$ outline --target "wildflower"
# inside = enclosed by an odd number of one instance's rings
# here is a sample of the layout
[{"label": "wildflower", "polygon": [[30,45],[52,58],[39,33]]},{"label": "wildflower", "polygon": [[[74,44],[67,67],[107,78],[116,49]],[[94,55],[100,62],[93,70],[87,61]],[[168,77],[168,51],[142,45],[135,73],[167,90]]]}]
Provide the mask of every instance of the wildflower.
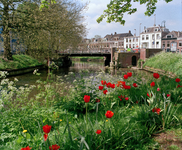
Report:
[{"label": "wildflower", "polygon": [[97,134],[101,134],[102,131],[101,130],[97,130],[96,132]]},{"label": "wildflower", "polygon": [[133,86],[135,87],[139,86],[135,83],[133,83]]},{"label": "wildflower", "polygon": [[57,150],[61,147],[56,144],[48,147],[50,148],[48,149],[53,150]]},{"label": "wildflower", "polygon": [[126,102],[129,98],[127,97],[125,97]]},{"label": "wildflower", "polygon": [[153,77],[157,79],[161,76],[157,73],[153,73]]},{"label": "wildflower", "polygon": [[102,85],[106,85],[106,81],[101,80],[101,83]]},{"label": "wildflower", "polygon": [[60,123],[62,120],[63,119],[60,119]]},{"label": "wildflower", "polygon": [[23,133],[26,133],[27,131],[28,130],[23,130]]},{"label": "wildflower", "polygon": [[99,90],[103,90],[103,86],[99,86]]},{"label": "wildflower", "polygon": [[133,76],[132,75],[132,72],[128,72],[127,75],[129,77]]},{"label": "wildflower", "polygon": [[155,86],[155,82],[151,82],[150,86],[151,84],[151,87]]},{"label": "wildflower", "polygon": [[123,77],[124,79],[128,79],[128,75],[125,74]]},{"label": "wildflower", "polygon": [[70,121],[69,123],[71,123]]},{"label": "wildflower", "polygon": [[180,79],[178,78],[175,79],[176,82],[180,82]]},{"label": "wildflower", "polygon": [[50,131],[52,126],[46,125],[44,127],[43,125],[43,130],[45,134],[48,134]]},{"label": "wildflower", "polygon": [[86,104],[87,103],[90,101],[90,96],[86,95],[84,95],[84,98],[83,98]]},{"label": "wildflower", "polygon": [[112,111],[108,110],[105,115],[107,118],[112,118],[112,117],[114,114]]},{"label": "wildflower", "polygon": [[109,91],[106,90],[104,90],[103,93],[105,94]]},{"label": "wildflower", "polygon": [[32,149],[28,146],[24,148],[21,148],[21,150],[30,150]]},{"label": "wildflower", "polygon": [[167,94],[167,97],[170,97],[171,94]]},{"label": "wildflower", "polygon": [[157,91],[160,91],[160,88],[157,88]]},{"label": "wildflower", "polygon": [[108,122],[108,120],[105,121]]}]

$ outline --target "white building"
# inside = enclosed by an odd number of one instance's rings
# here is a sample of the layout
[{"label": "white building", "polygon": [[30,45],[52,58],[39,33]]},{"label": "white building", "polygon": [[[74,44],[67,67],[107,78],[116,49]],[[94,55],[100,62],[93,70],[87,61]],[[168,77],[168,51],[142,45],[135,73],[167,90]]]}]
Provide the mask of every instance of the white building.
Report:
[{"label": "white building", "polygon": [[133,35],[135,36],[124,37],[124,47],[125,49],[130,48],[135,49],[139,48],[139,36],[137,36]]},{"label": "white building", "polygon": [[169,31],[167,28],[166,28],[159,25],[160,26],[155,26],[147,28],[144,27],[144,31],[140,34],[140,46],[138,47],[143,48],[162,48],[162,42],[161,44],[162,37],[163,37],[170,32]]}]

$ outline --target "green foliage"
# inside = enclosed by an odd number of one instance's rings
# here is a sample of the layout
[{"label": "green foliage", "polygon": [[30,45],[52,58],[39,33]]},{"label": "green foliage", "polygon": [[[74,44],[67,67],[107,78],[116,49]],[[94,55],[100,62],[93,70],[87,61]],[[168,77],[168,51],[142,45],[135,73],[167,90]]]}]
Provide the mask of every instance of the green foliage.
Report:
[{"label": "green foliage", "polygon": [[2,58],[0,59],[1,63],[0,68],[1,70],[12,69],[20,69],[24,68],[31,67],[39,65],[41,65],[41,63],[37,62],[39,61],[35,59],[30,56],[26,55],[13,55],[13,61],[6,61],[3,59]]},{"label": "green foliage", "polygon": [[[103,16],[102,14],[97,20],[98,24],[99,23],[105,18],[107,18],[107,23],[111,23],[112,21],[117,22],[121,22],[119,23],[123,25],[125,24],[125,20],[123,20],[123,17],[125,13],[129,14],[130,15],[136,12],[137,10],[137,8],[132,8],[132,2],[131,0],[111,0],[109,4],[108,3],[107,8],[108,9],[104,10]],[[141,4],[139,5],[146,4],[147,9],[145,13],[146,16],[151,16],[155,11],[156,10],[156,6],[157,0],[134,0],[133,2],[137,2]],[[171,0],[165,0],[166,2],[167,3],[173,1]]]}]

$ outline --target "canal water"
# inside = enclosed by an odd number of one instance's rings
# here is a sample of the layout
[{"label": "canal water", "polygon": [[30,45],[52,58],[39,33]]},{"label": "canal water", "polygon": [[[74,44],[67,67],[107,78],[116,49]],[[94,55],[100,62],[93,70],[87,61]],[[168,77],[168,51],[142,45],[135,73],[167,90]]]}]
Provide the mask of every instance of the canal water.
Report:
[{"label": "canal water", "polygon": [[[54,70],[53,73],[55,75],[63,77],[71,72],[75,73],[75,74],[79,75],[79,72],[85,70],[89,70],[90,77],[97,73],[100,70],[105,70],[104,62],[92,62],[94,61],[87,62],[83,62],[79,61],[81,62],[73,62],[71,67],[67,68],[61,68],[58,70]],[[49,70],[47,69],[43,69],[45,70],[39,70],[38,73],[40,73],[40,76],[38,76],[32,73],[29,73],[17,76],[11,77],[9,77],[10,80],[14,80],[15,77],[16,79],[17,77],[18,81],[16,84],[17,87],[26,85],[24,84],[35,85],[37,80],[42,79],[40,80],[45,81],[47,79]],[[122,68],[121,70],[120,68],[120,73],[125,72],[130,70],[127,68]],[[117,71],[118,70],[115,70],[109,73],[113,74],[111,75],[116,75]],[[150,75],[152,74],[145,71],[139,71]],[[108,71],[105,72],[108,73]]]}]

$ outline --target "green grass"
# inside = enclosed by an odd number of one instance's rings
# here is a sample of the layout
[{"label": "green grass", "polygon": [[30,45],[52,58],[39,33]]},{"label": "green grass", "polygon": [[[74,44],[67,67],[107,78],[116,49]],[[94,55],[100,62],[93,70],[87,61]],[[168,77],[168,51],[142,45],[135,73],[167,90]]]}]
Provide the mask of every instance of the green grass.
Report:
[{"label": "green grass", "polygon": [[151,57],[148,59],[146,61],[143,66],[145,67],[146,66],[152,67],[156,69],[160,69],[165,71],[167,72],[171,72],[177,75],[182,75],[182,56],[181,54],[168,52],[169,53],[161,52],[157,54],[152,57]]},{"label": "green grass", "polygon": [[[3,87],[0,100],[7,107],[2,107],[0,103],[2,116],[0,114],[0,149],[20,149],[23,147],[29,146],[37,150],[48,150],[48,145],[57,144],[61,147],[60,149],[65,150],[69,149],[74,150],[86,150],[88,146],[92,150],[97,150],[105,149],[109,150],[116,149],[131,149],[140,150],[157,149],[159,148],[159,144],[151,138],[152,134],[161,131],[173,128],[177,129],[181,128],[182,108],[181,100],[182,92],[180,88],[176,88],[178,83],[173,79],[160,76],[161,78],[157,79],[136,71],[132,71],[132,76],[125,80],[127,85],[131,85],[131,89],[124,89],[116,85],[115,88],[108,88],[105,84],[103,88],[108,90],[108,94],[103,94],[103,90],[99,90],[98,86],[102,86],[100,80],[104,80],[108,83],[116,84],[119,81],[123,81],[123,72],[117,71],[118,75],[114,76],[101,72],[93,76],[90,76],[89,71],[85,70],[79,76],[73,73],[68,75],[51,80],[43,81],[38,81],[37,90],[38,94],[30,98],[28,95],[31,90],[29,86],[16,88],[12,82],[7,80],[0,82]],[[43,133],[42,127],[47,124],[52,126],[51,131],[48,135],[49,140],[45,142],[43,139]],[[105,113],[109,110],[115,113],[112,118],[106,118]],[[91,97],[89,102],[85,103],[83,99],[84,95],[88,95]],[[161,109],[160,114],[152,111],[155,107]],[[120,96],[124,95],[130,99],[128,101],[123,97],[121,101],[118,96]],[[153,80],[157,84],[153,87],[149,86]],[[99,128],[102,132],[99,136],[96,132]],[[153,97],[148,97],[146,93],[152,93]],[[133,83],[137,83],[138,87],[132,87]],[[70,86],[66,80],[73,81]],[[96,99],[100,99],[100,103],[96,103]],[[166,94],[171,94],[171,97],[166,97]],[[23,133],[22,130],[27,130],[27,133]],[[161,90],[157,91],[158,86]],[[173,149],[178,147],[171,146]],[[181,85],[181,80],[179,84]]]},{"label": "green grass", "polygon": [[11,61],[9,60],[7,61],[2,58],[0,58],[0,70],[13,69],[20,69],[24,68],[31,67],[39,65],[41,65],[41,63],[37,62],[39,61],[35,59],[30,56],[26,55],[13,55],[13,60]]}]

